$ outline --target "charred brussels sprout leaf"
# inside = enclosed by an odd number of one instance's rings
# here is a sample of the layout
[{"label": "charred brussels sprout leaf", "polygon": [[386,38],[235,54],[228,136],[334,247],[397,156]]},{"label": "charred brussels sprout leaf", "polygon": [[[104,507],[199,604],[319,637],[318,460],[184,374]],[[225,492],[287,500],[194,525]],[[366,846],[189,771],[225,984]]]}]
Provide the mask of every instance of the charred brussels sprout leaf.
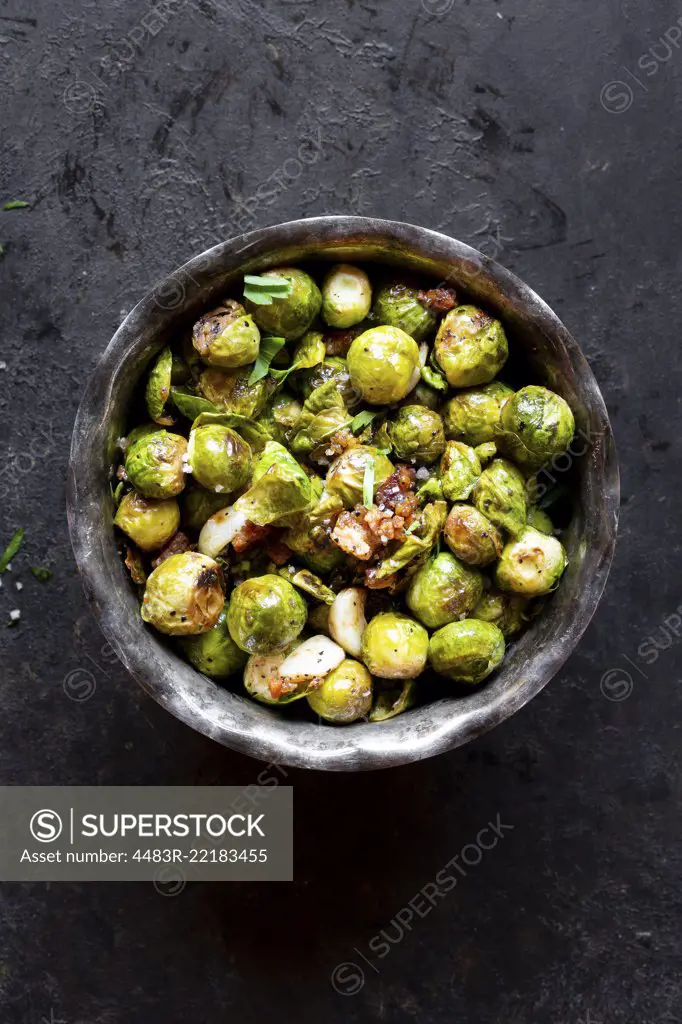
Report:
[{"label": "charred brussels sprout leaf", "polygon": [[291,444],[292,451],[298,454],[306,454],[311,452],[338,431],[350,425],[352,418],[348,413],[342,397],[333,381],[329,382],[314,390],[305,401]]},{"label": "charred brussels sprout leaf", "polygon": [[198,382],[198,389],[202,396],[209,401],[221,411],[235,413],[255,419],[260,415],[277,386],[275,382],[269,375],[253,384],[249,383],[250,374],[248,368],[231,371],[208,367],[201,375]]},{"label": "charred brussels sprout leaf", "polygon": [[416,699],[416,684],[414,680],[405,680],[401,687],[378,690],[375,696],[375,700],[369,716],[369,722],[381,722],[393,718],[412,707]]}]

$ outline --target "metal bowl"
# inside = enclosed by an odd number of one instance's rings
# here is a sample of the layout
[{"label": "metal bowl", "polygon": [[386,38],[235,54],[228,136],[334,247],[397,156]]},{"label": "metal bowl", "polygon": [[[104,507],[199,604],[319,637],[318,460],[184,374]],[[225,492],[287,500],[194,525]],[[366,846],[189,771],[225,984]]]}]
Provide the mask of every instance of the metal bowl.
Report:
[{"label": "metal bowl", "polygon": [[[429,757],[463,744],[511,716],[544,688],[573,650],[593,616],[606,582],[615,544],[619,498],[618,465],[610,423],[597,383],[580,349],[553,311],[526,285],[501,266],[470,247],[434,231],[398,222],[340,216],[297,221],[257,230],[209,249],[172,274],[139,302],[114,335],[87,386],[74,426],[68,482],[68,515],[72,544],[86,593],[104,633],[131,674],[169,712],[217,742],[259,759],[305,768],[352,771],[388,767]],[[557,459],[547,474],[568,482],[573,505],[570,525],[563,537],[571,563],[558,589],[534,623],[510,648],[501,668],[486,685],[464,696],[442,697],[381,724],[361,723],[341,728],[297,720],[236,694],[198,673],[140,620],[138,602],[120,560],[113,531],[109,473],[133,391],[147,365],[166,340],[216,303],[242,273],[309,260],[376,261],[419,272],[438,282],[445,279],[503,320],[509,336],[512,356],[528,368],[524,380],[544,383],[561,394],[573,408],[580,440],[571,455]]]}]

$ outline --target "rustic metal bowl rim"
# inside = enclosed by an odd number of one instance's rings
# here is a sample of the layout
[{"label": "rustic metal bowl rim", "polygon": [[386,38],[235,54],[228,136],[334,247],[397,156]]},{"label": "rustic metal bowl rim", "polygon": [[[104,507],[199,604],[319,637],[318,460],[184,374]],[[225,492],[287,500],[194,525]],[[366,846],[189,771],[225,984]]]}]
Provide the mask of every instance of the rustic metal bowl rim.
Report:
[{"label": "rustic metal bowl rim", "polygon": [[[510,717],[543,689],[573,650],[593,616],[606,583],[616,541],[619,492],[618,466],[610,423],[599,388],[575,340],[547,304],[511,272],[474,249],[436,231],[401,222],[349,216],[323,216],[261,228],[210,248],[173,272],[139,302],[118,328],[93,372],[75,419],[68,478],[67,509],[72,545],[88,599],[104,633],[131,674],[163,706],[192,727],[228,747],[273,763],[327,770],[364,770],[394,766],[431,756],[463,744]],[[382,724],[361,723],[343,729],[288,720],[269,710],[232,694],[203,677],[150,636],[143,624],[130,621],[130,588],[122,575],[114,580],[105,568],[113,543],[113,529],[106,538],[97,509],[106,496],[92,494],[92,480],[97,478],[104,424],[111,411],[114,384],[143,331],[156,321],[163,322],[161,295],[176,292],[181,281],[184,299],[177,307],[181,312],[219,270],[256,257],[263,263],[269,251],[305,244],[313,235],[319,245],[404,247],[412,259],[417,253],[473,269],[472,274],[505,298],[511,294],[542,332],[559,340],[585,388],[589,408],[600,428],[602,504],[586,527],[587,550],[598,546],[598,567],[588,588],[576,596],[574,620],[549,647],[542,647],[529,661],[525,677],[510,687],[497,682],[462,700],[441,700]],[[176,314],[166,306],[167,320]]]}]

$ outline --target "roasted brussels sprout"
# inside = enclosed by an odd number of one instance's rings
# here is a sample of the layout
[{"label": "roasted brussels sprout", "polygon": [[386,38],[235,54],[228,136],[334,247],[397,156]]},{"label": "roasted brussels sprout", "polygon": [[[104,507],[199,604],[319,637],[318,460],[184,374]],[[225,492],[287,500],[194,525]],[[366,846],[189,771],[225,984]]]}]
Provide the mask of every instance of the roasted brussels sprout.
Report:
[{"label": "roasted brussels sprout", "polygon": [[388,679],[405,679],[417,677],[425,669],[428,646],[428,633],[421,624],[406,615],[390,612],[386,612],[375,616],[368,624],[362,639],[362,660],[373,676]]},{"label": "roasted brussels sprout", "polygon": [[469,565],[486,566],[497,560],[501,554],[504,544],[502,535],[495,525],[482,513],[473,506],[465,504],[454,504],[451,509],[444,527],[444,537],[448,546],[457,557]]},{"label": "roasted brussels sprout", "polygon": [[482,595],[481,599],[471,613],[471,618],[478,619],[495,624],[502,632],[506,640],[515,635],[525,627],[528,619],[528,600],[518,594],[502,592],[492,587]]},{"label": "roasted brussels sprout", "polygon": [[259,527],[279,522],[288,516],[303,511],[309,507],[312,495],[310,478],[289,451],[283,446],[274,441],[268,443],[263,451],[254,462],[251,486],[235,503],[235,508]]},{"label": "roasted brussels sprout", "polygon": [[329,326],[336,328],[349,328],[363,321],[367,316],[371,307],[372,295],[371,284],[365,272],[356,267],[346,264],[339,264],[330,269],[322,283],[322,317]]},{"label": "roasted brussels sprout", "polygon": [[502,661],[505,650],[504,636],[499,628],[491,623],[476,619],[467,619],[451,623],[438,630],[431,638],[428,651],[429,662],[437,673],[458,682],[475,685],[483,681]]},{"label": "roasted brussels sprout", "polygon": [[201,673],[215,679],[224,679],[242,670],[248,659],[248,655],[237,647],[227,631],[226,609],[223,609],[215,626],[207,632],[181,641],[183,649],[192,665]]},{"label": "roasted brussels sprout", "polygon": [[492,380],[503,366],[508,356],[508,344],[502,324],[474,306],[459,306],[446,315],[439,328],[434,347],[436,361],[444,372],[450,385],[457,388],[464,388],[486,383]]},{"label": "roasted brussels sprout", "polygon": [[173,498],[162,500],[148,499],[133,490],[124,495],[118,507],[114,520],[115,525],[125,533],[142,551],[153,551],[163,548],[176,532],[180,524],[180,510],[177,500]]},{"label": "roasted brussels sprout", "polygon": [[405,405],[397,412],[388,429],[394,453],[400,459],[415,462],[432,463],[444,453],[446,443],[441,417],[435,412],[422,405]]},{"label": "roasted brussels sprout", "polygon": [[151,573],[147,581],[141,609],[142,618],[162,633],[179,636],[201,634],[213,628],[217,622],[224,605],[224,593],[220,567],[214,560],[196,552],[185,552],[168,557]]},{"label": "roasted brussels sprout", "polygon": [[188,452],[188,470],[200,485],[217,493],[231,494],[247,485],[251,473],[252,452],[249,445],[234,430],[220,422],[220,417],[211,418],[211,414],[203,414],[195,422],[190,434]]},{"label": "roasted brussels sprout", "polygon": [[420,380],[414,389],[404,401],[411,405],[417,405],[424,406],[435,411],[439,410],[444,396],[423,380]]},{"label": "roasted brussels sprout", "polygon": [[274,440],[282,444],[289,442],[295,430],[301,415],[302,407],[299,401],[291,395],[285,392],[280,392],[271,399],[263,413],[259,417],[257,421],[271,436]]},{"label": "roasted brussels sprout", "polygon": [[406,603],[413,615],[429,629],[436,629],[465,616],[472,610],[481,598],[483,587],[482,575],[475,569],[461,563],[450,553],[442,552],[429,560],[412,576],[406,597]]},{"label": "roasted brussels sprout", "polygon": [[435,330],[438,320],[437,314],[419,302],[419,290],[399,281],[385,285],[377,290],[370,317],[372,323],[398,328],[408,334],[418,343],[427,339]]},{"label": "roasted brussels sprout", "polygon": [[326,487],[327,494],[339,496],[346,508],[352,508],[363,501],[363,486],[367,464],[372,459],[374,464],[374,496],[381,485],[392,475],[394,468],[390,460],[373,447],[360,445],[347,450],[332,463],[327,474]]},{"label": "roasted brussels sprout", "polygon": [[448,441],[440,463],[440,479],[444,495],[450,501],[464,501],[470,496],[480,477],[482,471],[480,461],[473,448],[456,441]]},{"label": "roasted brussels sprout", "polygon": [[180,493],[185,487],[184,469],[187,450],[187,442],[184,437],[157,429],[152,432],[144,433],[131,443],[126,451],[124,465],[127,478],[135,489],[144,497],[161,499],[172,497]]},{"label": "roasted brussels sprout", "polygon": [[387,326],[373,328],[356,337],[348,350],[347,363],[353,385],[365,401],[374,404],[393,404],[404,398],[416,385],[419,379],[420,364],[419,349],[413,338],[398,328]]},{"label": "roasted brussels sprout", "polygon": [[525,469],[535,471],[566,451],[572,440],[575,428],[573,413],[565,400],[553,392],[543,387],[531,385],[523,388],[507,401],[502,410],[496,440],[499,449]]},{"label": "roasted brussels sprout", "polygon": [[473,493],[475,507],[496,525],[515,535],[519,533],[525,528],[527,512],[526,489],[524,476],[512,463],[503,459],[494,459],[482,472]]},{"label": "roasted brussels sprout", "polygon": [[226,300],[223,304],[202,317],[194,326],[192,339],[194,347],[207,365],[233,369],[245,366],[255,361],[258,355],[260,340],[260,332],[251,315],[247,314],[243,306],[234,300]]},{"label": "roasted brussels sprout", "polygon": [[528,507],[527,518],[527,525],[532,527],[537,530],[548,535],[553,535],[554,531],[554,527],[551,519],[545,511],[536,506]]},{"label": "roasted brussels sprout", "polygon": [[166,346],[158,356],[149,375],[145,391],[145,397],[148,413],[155,423],[166,426],[173,424],[173,417],[167,413],[166,408],[171,392],[173,357],[171,349]]},{"label": "roasted brussels sprout", "polygon": [[196,532],[200,532],[207,520],[217,512],[226,507],[227,502],[225,494],[209,491],[202,487],[196,485],[188,488],[183,496],[182,509],[182,519],[184,527]]},{"label": "roasted brussels sprout", "polygon": [[414,680],[405,680],[402,685],[376,691],[374,703],[369,716],[369,722],[380,722],[388,720],[407,710],[416,702],[416,684]]},{"label": "roasted brussels sprout", "polygon": [[304,398],[308,398],[313,391],[332,381],[347,408],[351,408],[361,400],[361,396],[352,384],[346,361],[338,357],[329,357],[313,368],[305,371],[301,375],[300,391]]},{"label": "roasted brussels sprout", "polygon": [[313,712],[326,721],[335,724],[347,724],[366,717],[371,709],[373,689],[371,675],[362,663],[346,658],[341,664],[327,675],[322,681],[319,687],[310,691],[306,697]]},{"label": "roasted brussels sprout", "polygon": [[445,406],[443,412],[444,425],[447,438],[457,440],[475,447],[495,440],[502,406],[514,393],[512,389],[499,381],[494,380],[482,387],[466,389],[455,395]]},{"label": "roasted brussels sprout", "polygon": [[250,654],[270,654],[280,652],[288,648],[301,632],[305,625],[307,616],[307,607],[303,598],[289,582],[274,573],[249,579],[237,586],[231,596],[227,613],[227,623],[230,635],[240,649]]},{"label": "roasted brussels sprout", "polygon": [[549,536],[529,526],[514,540],[505,546],[495,572],[495,582],[500,589],[515,592],[528,597],[535,597],[550,593],[555,589],[568,563],[566,553],[562,545],[555,537]]},{"label": "roasted brussels sprout", "polygon": [[227,370],[216,368],[208,368],[199,377],[198,386],[199,394],[222,411],[239,414],[251,418],[257,418],[263,411],[277,386],[276,382],[269,375],[252,384],[249,383],[250,369]]},{"label": "roasted brussels sprout", "polygon": [[260,329],[272,335],[285,338],[288,342],[296,340],[306,333],[319,313],[322,305],[322,297],[319,289],[310,275],[297,268],[283,267],[265,271],[262,276],[266,278],[271,276],[284,279],[292,285],[287,297],[275,298],[268,305],[257,305],[248,299],[246,305]]},{"label": "roasted brussels sprout", "polygon": [[479,459],[483,468],[485,466],[497,456],[497,445],[493,442],[488,442],[476,446],[474,450]]}]

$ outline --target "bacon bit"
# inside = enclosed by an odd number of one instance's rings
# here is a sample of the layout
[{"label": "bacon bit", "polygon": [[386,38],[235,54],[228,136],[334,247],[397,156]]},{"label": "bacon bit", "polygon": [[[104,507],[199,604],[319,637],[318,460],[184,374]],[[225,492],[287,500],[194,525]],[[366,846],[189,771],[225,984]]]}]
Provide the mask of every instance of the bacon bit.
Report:
[{"label": "bacon bit", "polygon": [[353,434],[348,428],[338,431],[324,442],[323,447],[326,455],[329,459],[333,459],[350,449],[359,446],[361,442]]},{"label": "bacon bit", "polygon": [[325,345],[327,355],[345,357],[353,341],[362,331],[356,327],[345,330],[334,330],[325,332],[323,336],[323,341]]},{"label": "bacon bit", "polygon": [[125,545],[126,554],[124,562],[134,584],[143,585],[147,582],[147,576],[142,559],[139,551],[131,545]]},{"label": "bacon bit", "polygon": [[414,490],[416,475],[413,468],[400,464],[392,475],[383,483],[377,492],[375,502],[380,509],[389,509],[397,516],[403,519],[403,524],[406,529],[420,512],[420,506]]},{"label": "bacon bit", "polygon": [[193,544],[188,536],[181,531],[177,531],[173,537],[152,562],[152,568],[156,568],[165,560],[172,555],[196,550],[196,544]]},{"label": "bacon bit", "polygon": [[367,569],[364,575],[364,583],[367,588],[371,590],[377,590],[393,588],[399,583],[399,577],[397,573],[385,578],[380,579],[376,579],[377,567]]},{"label": "bacon bit", "polygon": [[283,679],[278,673],[268,681],[268,685],[270,693],[273,699],[278,699],[287,694],[293,692],[297,689],[298,684],[292,681]]},{"label": "bacon bit", "polygon": [[455,290],[447,287],[442,286],[425,291],[420,291],[418,295],[418,301],[426,308],[438,313],[446,313],[456,307],[457,303],[457,296]]},{"label": "bacon bit", "polygon": [[261,527],[247,520],[243,527],[234,537],[231,543],[234,551],[240,554],[246,551],[254,545],[263,541],[272,534],[272,528],[269,526]]},{"label": "bacon bit", "polygon": [[332,541],[345,553],[362,561],[367,561],[372,557],[378,545],[378,539],[372,532],[364,520],[364,514],[367,510],[359,511],[352,512],[345,511],[340,514],[331,535]]},{"label": "bacon bit", "polygon": [[[379,543],[384,545],[396,540],[401,540],[404,534],[405,522],[404,518],[396,515],[390,510],[373,506],[370,510],[364,509],[364,521]],[[361,505],[356,508],[356,513],[363,509]]]},{"label": "bacon bit", "polygon": [[272,538],[265,543],[264,550],[270,559],[278,566],[282,566],[291,560],[292,553],[291,549],[282,541],[276,538]]}]

